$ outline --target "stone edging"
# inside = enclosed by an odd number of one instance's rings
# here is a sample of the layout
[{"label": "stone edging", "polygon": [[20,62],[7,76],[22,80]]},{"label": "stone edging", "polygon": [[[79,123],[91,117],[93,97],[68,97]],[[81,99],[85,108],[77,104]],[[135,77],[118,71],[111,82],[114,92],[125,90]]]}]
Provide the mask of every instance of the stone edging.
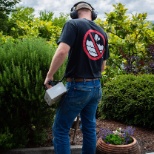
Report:
[{"label": "stone edging", "polygon": [[[54,148],[52,147],[41,147],[39,148],[28,148],[20,149],[16,149],[5,151],[0,151],[1,154],[55,154],[54,152]],[[82,146],[78,145],[75,145],[71,146],[71,154],[80,154],[81,152],[81,150]]]}]

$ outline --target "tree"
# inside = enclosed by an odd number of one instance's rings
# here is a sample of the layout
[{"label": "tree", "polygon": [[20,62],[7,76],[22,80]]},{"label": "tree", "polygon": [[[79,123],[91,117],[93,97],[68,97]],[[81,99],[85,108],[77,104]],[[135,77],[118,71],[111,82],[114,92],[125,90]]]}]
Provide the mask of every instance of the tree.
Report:
[{"label": "tree", "polygon": [[[136,74],[141,73],[150,73],[154,72],[154,67],[152,72],[151,68],[147,70],[147,67],[148,69],[153,61],[153,65],[154,63],[154,57],[148,55],[152,53],[153,53],[151,44],[153,44],[154,40],[154,32],[152,29],[152,23],[146,20],[147,16],[147,13],[141,13],[130,16],[125,13],[127,13],[127,9],[123,4],[119,3],[115,5],[113,5],[114,9],[111,13],[106,13],[106,21],[102,22],[98,21],[108,34],[109,36],[109,44],[111,53],[111,57],[108,62],[109,62],[109,65],[114,69],[112,70],[117,70],[116,74],[120,71],[124,71],[127,73],[132,73]],[[150,63],[149,62],[149,58],[151,58]]]},{"label": "tree", "polygon": [[13,10],[14,12],[14,7],[18,2],[19,4],[20,0],[0,0],[0,24],[1,22],[0,27],[0,31],[3,31],[4,34],[6,34],[8,29],[8,25],[7,27],[8,23],[8,16]]},{"label": "tree", "polygon": [[11,25],[9,29],[9,35],[13,36],[13,38],[26,38],[31,36],[36,37],[40,37],[44,38],[48,41],[55,45],[59,37],[63,26],[68,19],[68,15],[60,14],[60,16],[59,17],[55,17],[53,16],[54,14],[53,12],[49,12],[45,11],[40,12],[40,16],[39,17],[35,17],[34,14],[34,10],[33,8],[25,7],[18,7],[15,12],[12,13],[9,18]]},{"label": "tree", "polygon": [[25,27],[32,24],[30,23],[34,21],[34,9],[30,7],[16,7],[16,11],[12,12],[9,18],[8,34],[14,37],[15,38],[16,38],[20,35],[24,35],[25,34],[25,30],[26,29],[20,28],[24,26]]},{"label": "tree", "polygon": [[8,14],[14,10],[14,6],[21,1],[19,0],[0,0],[0,12],[6,14]]},{"label": "tree", "polygon": [[40,20],[45,21],[51,21],[53,17],[54,13],[52,12],[44,11],[40,11],[39,14],[40,15],[39,18]]}]

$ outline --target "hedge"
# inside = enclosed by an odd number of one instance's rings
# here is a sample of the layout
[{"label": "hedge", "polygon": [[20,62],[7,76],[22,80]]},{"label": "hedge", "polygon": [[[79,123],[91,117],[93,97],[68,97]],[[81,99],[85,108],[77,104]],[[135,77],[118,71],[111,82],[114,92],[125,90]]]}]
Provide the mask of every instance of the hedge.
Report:
[{"label": "hedge", "polygon": [[[0,109],[0,148],[8,148],[25,147],[31,144],[41,144],[47,140],[47,134],[46,129],[51,126],[55,112],[55,107],[49,107],[44,100],[44,95],[45,91],[43,83],[51,61],[53,55],[56,49],[49,44],[43,39],[39,38],[28,38],[14,41],[8,41],[4,44],[0,46]],[[60,79],[64,71],[62,66],[62,69],[56,74],[55,79]]]},{"label": "hedge", "polygon": [[154,128],[154,79],[154,75],[146,74],[141,75],[137,75],[137,76],[129,74],[130,75],[121,75],[117,76],[112,80],[106,83],[103,88],[103,96],[102,101],[99,105],[98,109],[98,113],[101,118],[116,120],[123,122],[130,125],[130,124],[150,128]]}]

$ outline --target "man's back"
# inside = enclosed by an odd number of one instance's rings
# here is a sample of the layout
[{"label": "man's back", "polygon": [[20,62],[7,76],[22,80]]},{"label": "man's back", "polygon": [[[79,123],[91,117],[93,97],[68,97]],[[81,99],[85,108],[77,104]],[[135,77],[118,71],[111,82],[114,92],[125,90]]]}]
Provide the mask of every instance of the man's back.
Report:
[{"label": "man's back", "polygon": [[[103,30],[102,28],[97,25],[92,21],[85,19],[74,19],[69,21],[65,24],[60,40],[59,38],[59,42],[66,42],[71,46],[68,63],[66,71],[66,77],[83,78],[100,78],[101,76],[101,67],[103,60],[107,59],[109,55],[108,53],[107,44],[107,38],[106,34]],[[65,34],[67,34],[67,37],[65,37]]]}]

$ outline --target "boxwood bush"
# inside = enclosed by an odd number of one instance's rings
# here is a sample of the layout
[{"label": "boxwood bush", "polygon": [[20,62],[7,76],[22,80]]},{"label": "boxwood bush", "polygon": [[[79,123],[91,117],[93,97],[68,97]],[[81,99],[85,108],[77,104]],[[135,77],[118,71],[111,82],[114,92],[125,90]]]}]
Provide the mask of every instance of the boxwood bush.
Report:
[{"label": "boxwood bush", "polygon": [[117,76],[112,80],[109,81],[104,85],[103,90],[103,96],[102,101],[99,105],[98,109],[98,113],[101,118],[116,120],[123,122],[130,125],[130,124],[150,128],[154,128],[154,79],[154,75],[150,75],[146,74],[136,76],[131,74],[129,75],[121,75]]},{"label": "boxwood bush", "polygon": [[[47,72],[49,68],[50,62],[55,51],[55,49],[44,40],[40,38],[27,38],[29,39],[15,40],[16,42],[8,41],[4,44],[0,46],[0,126],[0,148],[6,148],[25,147],[31,144],[41,144],[47,140],[47,136],[46,128],[51,126],[55,111],[55,107],[49,107],[44,100],[44,95],[45,91],[43,83]],[[63,72],[63,66],[62,69],[56,74],[55,79],[61,79]]]}]

